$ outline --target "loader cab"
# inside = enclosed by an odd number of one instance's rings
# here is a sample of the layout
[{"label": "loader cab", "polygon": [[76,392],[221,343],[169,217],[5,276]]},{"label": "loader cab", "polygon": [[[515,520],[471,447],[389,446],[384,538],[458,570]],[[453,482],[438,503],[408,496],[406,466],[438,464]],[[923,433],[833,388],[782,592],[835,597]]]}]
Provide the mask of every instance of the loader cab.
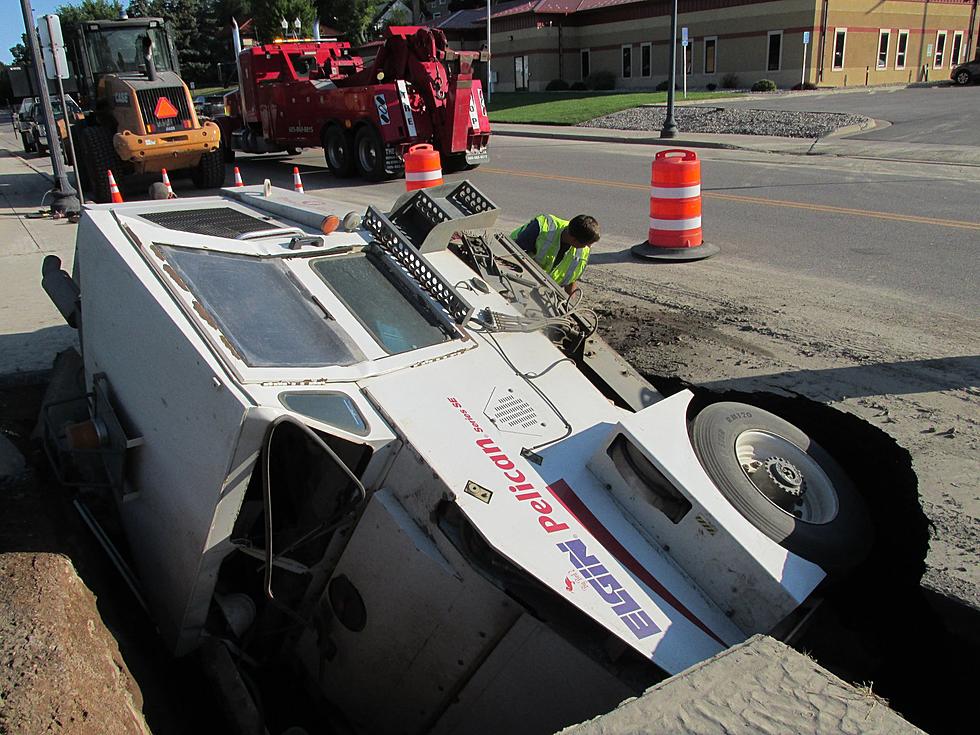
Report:
[{"label": "loader cab", "polygon": [[148,71],[142,54],[146,39],[152,41],[152,57],[156,71],[172,71],[179,75],[180,69],[171,34],[162,18],[135,18],[115,21],[88,21],[79,25],[76,55],[83,73],[81,82],[86,96],[90,99],[94,99],[100,77],[110,74],[125,75],[146,75]]}]

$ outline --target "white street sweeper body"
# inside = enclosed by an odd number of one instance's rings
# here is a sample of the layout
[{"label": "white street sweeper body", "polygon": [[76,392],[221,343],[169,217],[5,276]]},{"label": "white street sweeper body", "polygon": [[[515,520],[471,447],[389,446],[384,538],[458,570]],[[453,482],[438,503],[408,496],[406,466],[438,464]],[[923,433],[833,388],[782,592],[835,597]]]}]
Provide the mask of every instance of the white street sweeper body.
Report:
[{"label": "white street sweeper body", "polygon": [[[80,290],[82,354],[102,448],[122,454],[125,466],[110,484],[143,594],[165,640],[180,655],[219,637],[241,667],[284,660],[359,733],[546,733],[607,710],[644,687],[756,634],[790,627],[839,554],[857,554],[861,543],[835,540],[836,552],[796,538],[861,512],[817,448],[780,432],[754,408],[723,403],[707,425],[698,427],[688,390],[663,398],[595,336],[590,315],[563,302],[563,293],[507,237],[494,233],[495,206],[466,181],[403,196],[387,214],[370,207],[360,224],[349,214],[338,229],[324,217],[353,209],[341,200],[252,187],[227,189],[218,197],[89,206],[79,226],[74,279]],[[762,519],[717,478],[726,453],[767,508]]]}]

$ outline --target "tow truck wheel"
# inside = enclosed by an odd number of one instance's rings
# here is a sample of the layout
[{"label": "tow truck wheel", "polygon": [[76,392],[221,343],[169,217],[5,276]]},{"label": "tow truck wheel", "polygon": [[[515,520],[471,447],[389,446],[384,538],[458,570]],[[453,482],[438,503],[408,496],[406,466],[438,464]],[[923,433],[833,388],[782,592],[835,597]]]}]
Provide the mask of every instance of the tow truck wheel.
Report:
[{"label": "tow truck wheel", "polygon": [[191,177],[196,188],[203,189],[219,188],[224,186],[226,174],[223,154],[219,149],[203,154],[196,167],[192,170]]},{"label": "tow truck wheel", "polygon": [[355,145],[357,166],[359,171],[364,178],[371,181],[381,181],[389,176],[385,169],[385,148],[383,140],[380,134],[372,125],[368,124],[359,128],[355,137]]},{"label": "tow truck wheel", "polygon": [[872,530],[864,502],[840,465],[803,431],[771,413],[749,405],[731,402],[722,402],[708,406],[695,417],[691,433],[694,450],[704,469],[726,499],[755,527],[788,550],[830,571],[851,567],[862,562],[870,549]]},{"label": "tow truck wheel", "polygon": [[354,175],[356,170],[354,154],[354,141],[352,133],[335,124],[328,127],[324,134],[323,145],[326,162],[332,174],[339,178],[348,178]]}]

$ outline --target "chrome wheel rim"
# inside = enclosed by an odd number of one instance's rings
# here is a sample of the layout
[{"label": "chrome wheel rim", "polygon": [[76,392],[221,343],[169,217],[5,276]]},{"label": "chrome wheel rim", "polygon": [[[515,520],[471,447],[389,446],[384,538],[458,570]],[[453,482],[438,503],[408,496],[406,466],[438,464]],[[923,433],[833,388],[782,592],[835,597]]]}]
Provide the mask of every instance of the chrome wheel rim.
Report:
[{"label": "chrome wheel rim", "polygon": [[735,440],[735,452],[740,465],[747,478],[763,497],[784,513],[800,521],[813,524],[827,524],[835,518],[839,509],[838,497],[832,482],[814,458],[788,440],[772,433],[759,430],[749,430],[741,433]]}]

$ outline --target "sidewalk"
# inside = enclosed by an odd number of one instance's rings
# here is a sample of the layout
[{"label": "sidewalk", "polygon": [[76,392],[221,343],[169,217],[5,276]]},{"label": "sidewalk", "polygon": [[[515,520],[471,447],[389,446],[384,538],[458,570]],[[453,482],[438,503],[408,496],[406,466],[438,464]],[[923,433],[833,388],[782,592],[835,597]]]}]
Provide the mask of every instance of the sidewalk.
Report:
[{"label": "sidewalk", "polygon": [[30,219],[25,216],[44,208],[42,201],[52,182],[39,172],[51,165],[39,157],[23,158],[19,140],[7,124],[0,131],[0,381],[6,382],[29,378],[30,374],[50,369],[55,353],[77,342],[75,330],[68,327],[40,286],[41,263],[46,255],[56,254],[70,271],[77,227],[66,220]]},{"label": "sidewalk", "polygon": [[899,161],[975,166],[980,166],[980,146],[908,143],[860,139],[853,130],[847,129],[818,139],[769,136],[688,133],[681,131],[675,139],[661,139],[658,132],[646,131],[614,130],[602,128],[494,123],[493,134],[502,136],[595,142],[627,143],[661,146],[739,150],[796,155],[826,155]]}]

